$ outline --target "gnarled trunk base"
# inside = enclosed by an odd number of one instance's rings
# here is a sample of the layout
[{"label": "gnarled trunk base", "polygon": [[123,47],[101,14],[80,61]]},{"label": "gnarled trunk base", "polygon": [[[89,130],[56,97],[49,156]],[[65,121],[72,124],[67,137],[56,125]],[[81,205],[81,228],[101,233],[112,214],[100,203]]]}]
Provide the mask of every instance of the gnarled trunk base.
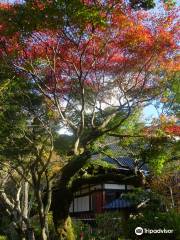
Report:
[{"label": "gnarled trunk base", "polygon": [[53,215],[53,219],[55,227],[58,237],[58,239],[63,240],[75,240],[74,228],[73,230],[73,228],[71,219],[69,215],[69,210],[71,203],[73,199],[73,195],[71,191],[65,186],[62,187],[57,190],[59,191],[54,191],[53,194],[52,209]]}]

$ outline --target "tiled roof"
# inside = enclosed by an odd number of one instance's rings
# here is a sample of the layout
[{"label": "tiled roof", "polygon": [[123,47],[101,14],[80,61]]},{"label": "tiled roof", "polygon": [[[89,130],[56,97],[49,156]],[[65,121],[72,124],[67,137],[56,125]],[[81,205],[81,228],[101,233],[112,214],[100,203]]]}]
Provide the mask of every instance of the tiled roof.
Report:
[{"label": "tiled roof", "polygon": [[[132,158],[128,157],[119,157],[117,158],[105,157],[103,160],[109,163],[114,164],[118,167],[116,168],[122,168],[122,167],[130,169],[134,169],[136,165],[135,161]],[[137,167],[140,167],[140,170],[147,171],[148,171],[147,165],[145,164],[142,165],[142,161],[140,161],[137,163]]]},{"label": "tiled roof", "polygon": [[103,160],[109,163],[114,164],[118,167],[125,166],[123,167],[127,167],[131,169],[132,169],[134,165],[133,162],[133,160],[127,157],[120,157],[116,158],[118,157],[115,158],[111,157],[113,158],[109,157],[105,157]]},{"label": "tiled roof", "polygon": [[132,207],[133,204],[129,201],[124,199],[117,199],[113,200],[113,201],[109,203],[104,206],[104,209],[119,209]]},{"label": "tiled roof", "polygon": [[125,170],[129,169],[132,170],[137,166],[138,169],[143,171],[146,173],[148,173],[149,172],[147,164],[143,164],[142,165],[143,161],[135,161],[133,158],[133,157],[128,156],[128,154],[125,149],[124,149],[119,145],[116,143],[112,143],[114,139],[115,138],[107,139],[107,144],[109,140],[109,142],[111,142],[107,147],[109,150],[113,152],[113,157],[107,156],[100,154],[94,155],[93,154],[92,159],[97,160],[95,159],[100,159],[112,164],[113,164],[119,169]]}]

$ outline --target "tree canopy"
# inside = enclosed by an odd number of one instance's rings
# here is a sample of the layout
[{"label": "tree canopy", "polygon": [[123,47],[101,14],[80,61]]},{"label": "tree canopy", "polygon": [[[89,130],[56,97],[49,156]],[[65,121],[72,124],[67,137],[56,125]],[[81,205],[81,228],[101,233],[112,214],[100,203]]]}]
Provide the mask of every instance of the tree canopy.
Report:
[{"label": "tree canopy", "polygon": [[[152,100],[162,100],[169,90],[171,96],[177,92],[177,84],[176,80],[170,88],[169,84],[179,71],[178,56],[178,14],[175,6],[165,3],[161,3],[161,11],[145,11],[154,6],[153,1],[93,1],[82,1],[78,0],[66,1],[61,0],[55,1],[27,0],[21,3],[11,4],[0,4],[0,50],[1,64],[0,93],[2,97],[0,101],[4,106],[0,119],[5,126],[0,130],[0,134],[6,137],[0,147],[12,155],[16,149],[18,155],[20,150],[30,155],[35,154],[33,159],[37,165],[33,169],[41,168],[49,173],[49,169],[43,161],[49,162],[52,155],[54,144],[64,160],[53,194],[53,202],[52,207],[56,228],[60,237],[67,237],[67,224],[70,204],[73,198],[73,192],[84,182],[96,182],[114,178],[118,181],[126,181],[122,174],[111,172],[111,166],[96,161],[93,167],[93,173],[87,178],[82,172],[93,166],[88,162],[93,154],[105,153],[105,143],[109,136],[120,137],[122,147],[136,149],[136,157],[144,156],[144,160],[148,162],[152,155],[157,168],[161,168],[164,160],[169,154],[164,150],[171,145],[165,136],[158,132],[157,138],[149,138],[144,141],[131,139],[135,137],[145,137],[145,128],[137,122],[139,111]],[[140,168],[128,170],[132,181],[137,184],[143,184]],[[56,130],[66,128],[73,137],[61,135],[59,139],[53,140],[57,137]],[[47,234],[41,235],[43,240],[47,238]],[[50,152],[48,156],[45,151],[47,147]],[[98,172],[103,167],[103,175]],[[139,133],[139,129],[143,130],[142,136]],[[136,147],[141,142],[141,149]],[[41,188],[41,177],[38,183]],[[35,174],[39,174],[39,169]]]}]

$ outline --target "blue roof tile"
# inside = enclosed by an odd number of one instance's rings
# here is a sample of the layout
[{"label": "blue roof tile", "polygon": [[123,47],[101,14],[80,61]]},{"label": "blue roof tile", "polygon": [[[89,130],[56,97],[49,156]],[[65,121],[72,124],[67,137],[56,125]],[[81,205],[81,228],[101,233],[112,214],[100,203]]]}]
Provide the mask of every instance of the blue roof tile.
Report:
[{"label": "blue roof tile", "polygon": [[113,200],[113,201],[109,203],[104,206],[104,209],[120,209],[132,207],[133,204],[129,201],[124,199],[117,199]]},{"label": "blue roof tile", "polygon": [[[116,162],[113,158],[107,157],[103,158],[105,159],[101,159],[109,163],[114,164],[119,168],[123,167],[131,169],[134,169],[135,165],[135,161],[132,158],[128,157],[119,157],[115,159],[117,160]],[[137,164],[137,166],[141,166],[140,169],[140,170],[147,171],[148,171],[148,168],[146,164],[143,164],[141,167],[142,161],[139,161]]]}]

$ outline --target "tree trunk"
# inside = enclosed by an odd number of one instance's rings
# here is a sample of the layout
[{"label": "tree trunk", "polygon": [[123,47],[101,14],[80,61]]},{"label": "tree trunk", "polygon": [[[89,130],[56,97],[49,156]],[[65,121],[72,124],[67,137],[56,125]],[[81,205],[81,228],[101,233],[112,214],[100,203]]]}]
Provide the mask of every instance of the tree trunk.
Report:
[{"label": "tree trunk", "polygon": [[24,225],[23,227],[18,227],[18,226],[15,228],[17,232],[21,239],[22,240],[35,240],[35,238],[34,229],[30,227]]},{"label": "tree trunk", "polygon": [[47,240],[48,238],[46,233],[46,229],[45,226],[43,227],[41,227],[41,239],[43,240]]},{"label": "tree trunk", "polygon": [[26,222],[27,223],[23,222],[25,226],[25,230],[24,230],[26,238],[24,239],[31,240],[35,240],[35,237],[34,230],[31,226],[30,222],[29,221],[29,184],[26,180],[23,184],[23,188],[22,190],[23,194],[22,201],[22,214],[24,218],[25,220],[26,218]]},{"label": "tree trunk", "polygon": [[172,187],[169,186],[170,195],[171,201],[171,208],[174,208],[175,206],[173,194]]},{"label": "tree trunk", "polygon": [[41,190],[40,181],[36,184],[36,186],[35,193],[37,202],[38,204],[38,212],[40,224],[41,230],[41,234],[40,236],[41,240],[46,240],[48,239],[48,235],[49,235],[47,231],[48,229],[46,228],[47,224],[47,215],[46,215],[44,206],[42,194]]},{"label": "tree trunk", "polygon": [[62,189],[62,187],[58,189],[58,191],[53,192],[53,200],[52,204],[53,216],[55,226],[58,237],[58,239],[63,240],[75,240],[75,237],[73,228],[70,216],[69,215],[69,210],[71,202],[73,199],[73,195],[71,191],[64,187]]},{"label": "tree trunk", "polygon": [[48,234],[47,230],[49,230],[45,227],[47,226],[46,219],[46,215],[45,217],[44,212],[40,212],[39,214],[41,229],[41,240],[48,240]]},{"label": "tree trunk", "polygon": [[54,190],[52,194],[52,204],[53,218],[56,231],[60,240],[74,240],[75,238],[73,228],[71,223],[71,219],[69,215],[69,211],[70,205],[73,199],[73,193],[70,187],[71,184],[72,186],[72,179],[74,175],[78,172],[91,156],[91,152],[87,150],[81,154],[77,156],[74,156],[68,164],[64,166],[62,170],[61,171],[61,178],[58,185],[57,184],[58,190]]}]

